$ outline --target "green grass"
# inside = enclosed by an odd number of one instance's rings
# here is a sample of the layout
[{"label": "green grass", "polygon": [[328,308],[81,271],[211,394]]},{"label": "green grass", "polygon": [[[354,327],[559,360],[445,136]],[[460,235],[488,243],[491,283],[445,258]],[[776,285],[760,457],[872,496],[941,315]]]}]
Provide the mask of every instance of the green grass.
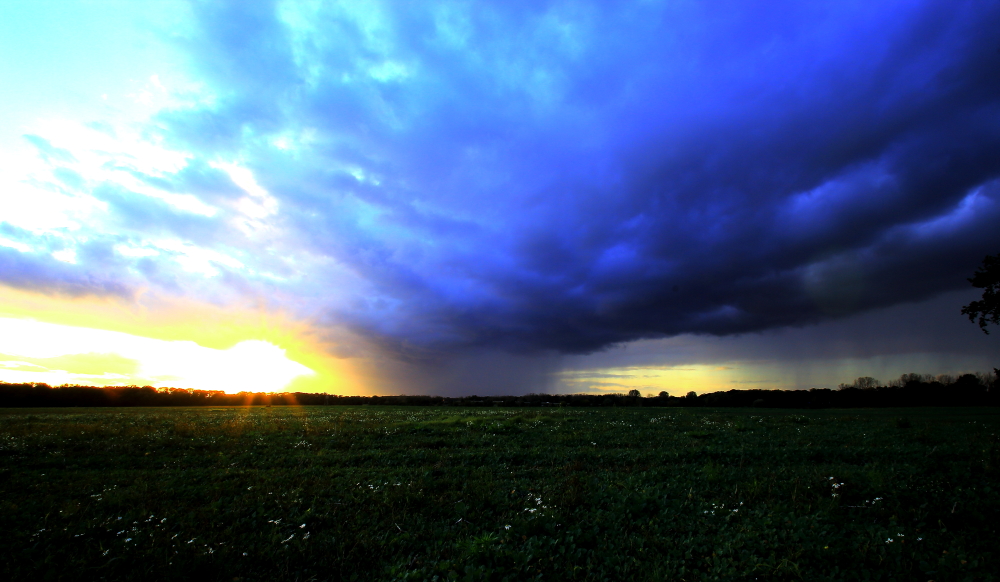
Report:
[{"label": "green grass", "polygon": [[1000,412],[996,409],[928,409],[795,411],[690,409],[514,409],[279,407],[246,409],[0,409],[0,578],[16,580],[188,580],[197,575],[220,580],[755,580],[991,580],[999,569],[996,531],[1000,510]]}]

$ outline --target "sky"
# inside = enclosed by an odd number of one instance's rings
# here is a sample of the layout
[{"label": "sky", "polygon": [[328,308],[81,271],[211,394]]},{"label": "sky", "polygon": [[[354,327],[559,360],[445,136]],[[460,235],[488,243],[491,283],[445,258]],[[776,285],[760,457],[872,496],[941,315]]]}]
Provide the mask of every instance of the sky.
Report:
[{"label": "sky", "polygon": [[959,312],[980,294],[967,281],[985,257],[1000,249],[1000,2],[711,2],[638,0],[630,2],[334,2],[38,1],[0,0],[0,374],[0,381],[170,386],[227,390],[295,390],[353,394],[522,394],[532,392],[706,392],[736,388],[831,388],[864,375],[888,381],[904,373],[987,372],[1000,364],[1000,334],[985,335]]}]

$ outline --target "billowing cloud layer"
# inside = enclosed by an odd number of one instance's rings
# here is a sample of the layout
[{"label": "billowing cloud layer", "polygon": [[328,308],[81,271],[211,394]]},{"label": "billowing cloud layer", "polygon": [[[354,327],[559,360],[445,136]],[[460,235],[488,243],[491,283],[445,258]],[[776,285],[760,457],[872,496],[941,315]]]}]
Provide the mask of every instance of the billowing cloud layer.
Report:
[{"label": "billowing cloud layer", "polygon": [[[960,289],[985,254],[1000,251],[1000,3],[719,4],[638,2],[362,3],[210,3],[195,5],[195,22],[182,41],[197,88],[149,87],[166,105],[149,123],[124,126],[100,119],[75,133],[52,129],[23,137],[40,162],[19,185],[33,196],[6,203],[9,218],[0,225],[0,280],[15,286],[124,295],[149,287],[221,302],[253,294],[330,328],[346,327],[402,358],[418,358],[481,346],[517,353],[584,353],[632,340],[688,333],[730,334],[812,323]],[[36,194],[60,199],[41,222]]]}]

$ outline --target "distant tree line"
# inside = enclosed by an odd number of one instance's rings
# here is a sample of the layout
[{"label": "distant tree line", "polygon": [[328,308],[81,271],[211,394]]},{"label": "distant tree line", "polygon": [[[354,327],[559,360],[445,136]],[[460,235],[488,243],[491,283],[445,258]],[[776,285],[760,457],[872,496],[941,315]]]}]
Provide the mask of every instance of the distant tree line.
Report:
[{"label": "distant tree line", "polygon": [[1000,389],[995,374],[964,374],[956,378],[948,375],[934,376],[910,373],[903,375],[898,379],[883,383],[871,377],[862,377],[849,384],[840,384],[836,390],[826,389],[794,390],[733,390],[708,394],[699,397],[705,406],[716,407],[828,408],[940,406],[1000,406]]},{"label": "distant tree line", "polygon": [[636,406],[687,407],[835,408],[933,406],[1000,406],[1000,370],[991,374],[964,374],[959,376],[907,374],[884,384],[873,377],[860,377],[850,384],[842,384],[836,389],[784,390],[734,390],[697,395],[694,391],[683,397],[670,396],[666,391],[644,397],[636,389],[624,394],[531,394],[519,396],[478,396],[452,397],[413,395],[387,396],[346,396],[318,393],[257,393],[245,392],[230,394],[219,391],[129,386],[101,387],[70,385],[54,387],[39,383],[0,383],[0,407],[96,407],[119,406],[181,406],[360,405],[500,407],[545,406],[596,407]]}]

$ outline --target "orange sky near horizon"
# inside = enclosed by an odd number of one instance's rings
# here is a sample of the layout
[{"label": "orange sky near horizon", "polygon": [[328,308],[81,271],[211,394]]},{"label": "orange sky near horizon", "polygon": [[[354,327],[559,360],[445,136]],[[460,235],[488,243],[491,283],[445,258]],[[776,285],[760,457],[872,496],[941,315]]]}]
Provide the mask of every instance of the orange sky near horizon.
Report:
[{"label": "orange sky near horizon", "polygon": [[185,299],[165,299],[146,294],[133,301],[119,298],[71,297],[39,293],[0,286],[0,326],[7,341],[0,340],[0,381],[17,382],[72,383],[96,385],[136,385],[253,392],[286,391],[366,394],[357,370],[358,362],[332,356],[309,325],[259,305],[217,306]]},{"label": "orange sky near horizon", "polygon": [[[68,297],[0,286],[0,334],[20,336],[16,342],[0,342],[0,381],[106,386],[139,385],[239,392],[309,392],[361,395],[398,393],[393,378],[407,375],[406,365],[359,350],[355,357],[336,358],[315,328],[284,313],[266,308],[263,303],[221,306],[185,299],[157,297],[147,293],[133,299],[88,296]],[[556,371],[553,377],[563,392],[624,392],[633,387],[652,394],[664,389],[673,395],[722,389],[734,370],[726,366],[652,367],[635,379],[602,386],[601,376],[622,370],[586,369]]]},{"label": "orange sky near horizon", "polygon": [[[676,397],[692,390],[699,394],[732,389],[833,387],[862,375],[874,375],[885,381],[907,371],[959,373],[977,369],[971,356],[968,365],[952,366],[932,353],[905,353],[890,357],[839,357],[798,360],[794,366],[765,355],[754,359],[712,357],[712,350],[725,354],[725,344],[755,339],[679,337],[639,342],[620,354],[605,352],[580,356],[554,357],[534,374],[549,378],[546,384],[525,384],[521,375],[489,383],[505,370],[530,369],[533,359],[510,355],[479,359],[469,354],[449,363],[423,364],[396,359],[359,337],[267,308],[265,301],[224,305],[143,293],[135,297],[105,297],[47,294],[0,285],[0,381],[104,386],[139,385],[239,392],[304,392],[352,395],[432,394],[445,395],[468,392],[484,394],[521,394],[534,391],[565,393],[623,393],[636,388],[645,396],[665,391]],[[684,363],[663,361],[662,355],[687,350],[696,345],[707,352],[690,355]],[[795,329],[772,333],[771,341],[798,342]],[[450,374],[450,383],[440,382]]]}]

